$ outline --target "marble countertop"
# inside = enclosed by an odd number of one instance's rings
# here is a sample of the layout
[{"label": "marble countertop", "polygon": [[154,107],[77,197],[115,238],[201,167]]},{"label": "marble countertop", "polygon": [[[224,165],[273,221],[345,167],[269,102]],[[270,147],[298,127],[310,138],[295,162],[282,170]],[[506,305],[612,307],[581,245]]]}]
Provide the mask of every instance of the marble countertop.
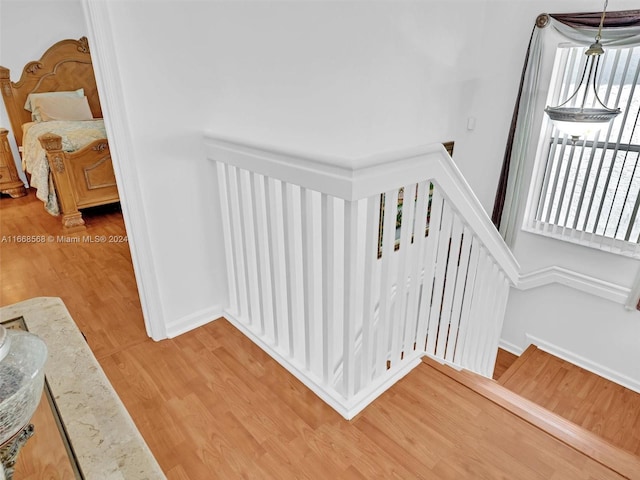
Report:
[{"label": "marble countertop", "polygon": [[115,480],[160,480],[166,478],[124,406],[114,390],[61,299],[53,297],[41,297],[0,308],[0,322],[22,316],[30,332],[36,334],[46,342],[49,352],[45,374],[84,477],[88,479]]}]

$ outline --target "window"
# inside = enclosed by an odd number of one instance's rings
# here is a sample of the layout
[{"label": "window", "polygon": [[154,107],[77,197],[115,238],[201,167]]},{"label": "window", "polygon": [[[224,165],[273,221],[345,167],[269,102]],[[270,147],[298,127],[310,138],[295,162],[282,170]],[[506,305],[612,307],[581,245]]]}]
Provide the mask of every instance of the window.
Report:
[{"label": "window", "polygon": [[[524,228],[529,231],[640,258],[640,127],[639,123],[640,109],[640,46],[621,48],[605,48],[597,81],[599,96],[608,107],[619,107],[622,111],[607,129],[572,143],[571,138],[561,133],[548,122],[544,121],[538,153],[542,165],[535,180],[534,196],[530,201]],[[561,99],[566,98],[577,88],[586,58],[583,47],[558,47],[548,104],[559,104]]]}]

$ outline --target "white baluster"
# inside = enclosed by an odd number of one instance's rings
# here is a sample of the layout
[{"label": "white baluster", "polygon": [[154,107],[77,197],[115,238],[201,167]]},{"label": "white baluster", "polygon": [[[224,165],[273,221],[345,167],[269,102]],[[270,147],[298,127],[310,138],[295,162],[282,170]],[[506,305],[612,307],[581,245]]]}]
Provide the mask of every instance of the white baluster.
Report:
[{"label": "white baluster", "polygon": [[380,225],[380,195],[375,195],[367,199],[367,211],[366,215],[367,221],[365,240],[365,258],[363,308],[362,345],[362,354],[361,385],[368,385],[371,380],[374,367],[373,353],[375,348],[374,341],[375,327],[374,320],[375,300],[373,296],[374,280],[374,272],[377,260],[377,251],[378,247],[377,242]]},{"label": "white baluster", "polygon": [[386,370],[386,363],[388,359],[389,349],[389,343],[392,318],[391,319],[392,307],[392,291],[394,280],[392,273],[395,238],[398,192],[397,188],[389,191],[385,192],[384,203],[384,210],[382,242],[382,254],[381,259],[382,265],[379,315],[377,329],[377,344],[375,354],[375,376],[381,376]]},{"label": "white baluster", "polygon": [[242,233],[242,219],[239,194],[241,187],[239,183],[239,169],[232,167],[228,170],[229,178],[229,186],[231,210],[233,243],[234,249],[234,256],[236,264],[236,270],[238,282],[239,310],[239,319],[244,323],[248,323],[250,318],[251,313],[249,308],[248,293],[248,286],[246,278],[245,257],[244,237]]},{"label": "white baluster", "polygon": [[463,365],[467,341],[467,332],[469,328],[469,324],[474,321],[473,315],[475,287],[478,271],[481,247],[479,242],[474,235],[472,241],[465,287],[465,293],[460,318],[458,333],[458,337],[454,354],[453,362],[459,365]]},{"label": "white baluster", "polygon": [[289,183],[283,183],[284,222],[285,234],[285,259],[287,275],[287,297],[289,314],[288,323],[288,334],[289,354],[302,364],[306,355],[304,339],[304,321],[302,321],[304,310],[302,303],[303,296],[302,281],[301,227],[300,210],[300,188]]},{"label": "white baluster", "polygon": [[346,269],[345,242],[346,231],[345,227],[346,201],[342,199],[334,199],[334,243],[335,247],[334,252],[335,259],[333,281],[333,297],[334,301],[333,310],[333,334],[330,340],[334,346],[332,357],[334,385],[341,395],[346,395],[344,388],[344,366],[345,362],[344,337],[345,322],[347,321],[345,317],[345,273]]},{"label": "white baluster", "polygon": [[315,219],[315,212],[312,191],[302,187],[301,192],[302,230],[302,244],[303,250],[302,257],[304,304],[304,339],[305,353],[304,366],[319,375],[321,354],[318,341],[321,337],[320,321],[317,314],[321,306],[321,299],[316,297],[316,285],[318,277],[315,267],[315,244],[316,240]]},{"label": "white baluster", "polygon": [[257,258],[257,245],[255,235],[254,206],[253,189],[251,185],[251,178],[252,174],[245,170],[240,170],[238,179],[240,187],[239,191],[239,195],[241,202],[242,214],[242,228],[244,240],[246,267],[246,275],[249,301],[250,305],[250,315],[247,320],[254,330],[262,330],[262,311],[260,297],[259,277],[260,273]]},{"label": "white baluster", "polygon": [[495,307],[492,313],[493,327],[493,334],[487,347],[485,366],[486,376],[492,377],[495,365],[503,323],[510,287],[508,280],[501,270],[497,276],[500,278],[496,281],[496,286],[497,298],[495,303]]},{"label": "white baluster", "polygon": [[441,194],[438,187],[434,185],[428,235],[425,247],[424,262],[424,273],[422,279],[422,287],[421,304],[419,310],[419,316],[416,339],[419,348],[426,351],[427,334],[429,326],[429,320],[431,312],[431,304],[434,300],[434,286],[436,270],[436,264],[437,254],[441,237],[440,232],[442,220],[442,214],[444,207],[444,199]]},{"label": "white baluster", "polygon": [[450,241],[449,254],[446,271],[446,279],[444,287],[444,296],[441,309],[441,316],[436,343],[435,354],[440,360],[444,358],[448,342],[450,335],[451,313],[453,306],[453,302],[458,271],[458,264],[463,226],[457,214],[453,213],[453,221]]},{"label": "white baluster", "polygon": [[402,348],[406,354],[417,349],[422,350],[423,346],[416,345],[417,341],[416,337],[418,322],[419,307],[422,300],[420,296],[426,251],[426,247],[428,243],[425,233],[429,198],[430,182],[421,182],[418,186],[418,199],[414,219],[412,254],[407,260],[410,264],[410,282],[407,298],[407,305],[403,344]]},{"label": "white baluster", "polygon": [[487,376],[488,366],[486,363],[489,355],[487,350],[493,342],[493,338],[495,321],[495,307],[500,291],[496,276],[499,272],[494,262],[487,255],[487,270],[483,281],[491,287],[486,290],[483,304],[477,308],[481,309],[478,319],[477,358],[475,362],[475,371],[483,375]]},{"label": "white baluster", "polygon": [[251,177],[254,196],[253,207],[255,211],[255,233],[258,257],[262,311],[262,316],[261,333],[265,335],[267,341],[273,342],[275,337],[275,325],[271,266],[269,253],[270,249],[269,244],[271,240],[268,228],[268,212],[267,210],[268,202],[265,185],[266,180],[264,176],[256,174]]},{"label": "white baluster", "polygon": [[487,305],[491,303],[491,292],[493,286],[489,283],[488,278],[492,268],[491,261],[483,247],[481,248],[475,285],[475,289],[473,299],[472,314],[473,318],[468,324],[467,337],[465,343],[465,349],[463,355],[462,366],[475,372],[479,372],[481,363],[482,354],[480,345],[484,324],[486,320]]},{"label": "white baluster", "polygon": [[454,357],[459,336],[460,320],[465,302],[471,303],[471,291],[467,291],[467,285],[469,285],[469,263],[471,254],[472,240],[473,236],[466,226],[463,230],[461,250],[455,289],[455,295],[452,307],[450,331],[448,345],[444,357],[448,362],[454,362]]},{"label": "white baluster", "polygon": [[438,333],[442,312],[443,295],[445,286],[447,264],[451,240],[451,232],[453,221],[453,215],[448,202],[444,202],[441,227],[439,234],[439,243],[436,258],[433,293],[431,307],[429,317],[429,324],[427,332],[427,341],[426,352],[430,354],[435,355]]},{"label": "white baluster", "polygon": [[334,378],[334,345],[332,340],[334,335],[335,291],[335,284],[334,280],[335,270],[334,213],[334,198],[328,195],[322,194],[321,206],[322,212],[322,285],[323,298],[322,339],[323,374],[323,383],[332,387]]},{"label": "white baluster", "polygon": [[359,293],[363,278],[358,273],[358,251],[360,247],[358,240],[358,201],[345,202],[344,223],[344,250],[345,254],[344,271],[344,310],[342,339],[343,351],[343,394],[348,398],[353,396],[355,392],[356,367],[355,362],[355,350],[356,324],[359,323],[356,318]]},{"label": "white baluster", "polygon": [[229,308],[231,313],[238,314],[238,298],[236,274],[236,266],[234,260],[234,251],[232,239],[232,229],[229,212],[230,212],[230,207],[227,171],[230,167],[221,162],[216,162],[218,180],[219,192],[221,203],[222,226],[224,234],[224,240],[226,255],[227,274],[229,293]]},{"label": "white baluster", "polygon": [[271,263],[270,268],[273,290],[275,311],[275,345],[279,352],[288,353],[288,338],[287,334],[288,314],[287,300],[285,255],[284,246],[283,211],[281,195],[281,182],[269,177],[267,181],[268,217],[268,226],[270,241],[269,246]]}]

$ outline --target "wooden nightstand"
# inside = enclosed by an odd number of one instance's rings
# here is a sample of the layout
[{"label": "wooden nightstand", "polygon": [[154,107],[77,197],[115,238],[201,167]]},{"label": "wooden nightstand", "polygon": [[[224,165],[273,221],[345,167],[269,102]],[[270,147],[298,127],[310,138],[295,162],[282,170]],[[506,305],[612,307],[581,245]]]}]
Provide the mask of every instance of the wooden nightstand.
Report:
[{"label": "wooden nightstand", "polygon": [[14,160],[8,140],[8,130],[0,128],[0,193],[4,193],[9,195],[14,198],[20,197],[26,195],[26,190],[23,183],[19,178]]}]

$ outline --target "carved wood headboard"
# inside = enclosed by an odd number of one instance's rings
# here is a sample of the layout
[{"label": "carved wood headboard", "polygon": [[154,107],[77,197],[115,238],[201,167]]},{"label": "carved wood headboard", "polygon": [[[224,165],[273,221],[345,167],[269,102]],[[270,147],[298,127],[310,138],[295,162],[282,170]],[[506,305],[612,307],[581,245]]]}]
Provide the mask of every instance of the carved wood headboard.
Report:
[{"label": "carved wood headboard", "polygon": [[78,40],[68,39],[60,41],[51,46],[42,56],[40,60],[27,63],[22,72],[20,79],[16,82],[10,81],[10,70],[0,65],[0,88],[14,135],[19,146],[22,146],[22,125],[31,121],[31,113],[23,108],[29,93],[60,91],[70,91],[83,88],[94,118],[103,118],[87,38],[83,37]]}]

